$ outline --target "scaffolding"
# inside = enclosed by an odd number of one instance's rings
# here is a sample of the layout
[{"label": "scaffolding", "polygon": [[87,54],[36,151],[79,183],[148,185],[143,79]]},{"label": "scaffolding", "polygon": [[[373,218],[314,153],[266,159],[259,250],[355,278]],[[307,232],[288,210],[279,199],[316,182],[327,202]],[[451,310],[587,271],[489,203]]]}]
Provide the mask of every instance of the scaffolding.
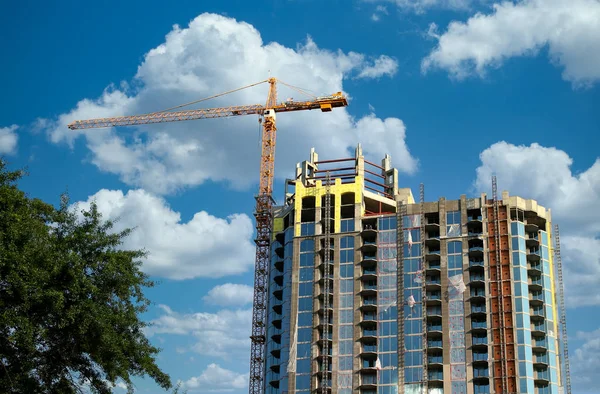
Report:
[{"label": "scaffolding", "polygon": [[321,379],[320,390],[321,394],[328,394],[329,390],[329,363],[330,349],[329,334],[330,314],[329,306],[331,289],[330,286],[330,268],[331,252],[330,248],[331,236],[331,191],[330,187],[331,181],[330,172],[328,171],[325,177],[324,215],[324,235],[323,239],[324,245],[324,299],[325,304],[324,313],[323,336],[321,358]]},{"label": "scaffolding", "polygon": [[422,390],[424,394],[428,394],[428,353],[427,349],[428,345],[427,340],[427,311],[426,300],[427,284],[425,254],[425,229],[424,206],[424,184],[420,183],[420,230],[421,252],[422,287],[421,294],[422,320],[422,333],[423,361]]},{"label": "scaffolding", "polygon": [[398,328],[398,394],[404,394],[405,390],[404,383],[405,379],[404,364],[405,359],[404,351],[405,347],[404,330],[404,266],[404,218],[407,214],[407,206],[400,199],[397,203],[396,217],[397,245],[397,284]]},{"label": "scaffolding", "polygon": [[502,387],[501,393],[508,393],[507,388],[508,384],[506,356],[505,327],[504,320],[505,316],[504,309],[504,302],[502,276],[502,268],[500,239],[499,203],[497,195],[497,183],[496,176],[492,176],[492,194],[493,198],[494,230],[495,251],[494,255],[496,270],[496,279],[495,281],[497,293],[498,309],[498,331],[500,343],[500,359],[495,362],[500,362],[501,374],[500,378]]},{"label": "scaffolding", "polygon": [[564,290],[562,268],[562,263],[560,253],[560,236],[558,223],[555,226],[555,243],[554,256],[558,278],[558,293],[560,313],[561,339],[564,364],[563,378],[566,390],[566,394],[571,394],[571,390],[570,367],[568,353],[568,338],[566,322],[566,310],[564,302]]}]

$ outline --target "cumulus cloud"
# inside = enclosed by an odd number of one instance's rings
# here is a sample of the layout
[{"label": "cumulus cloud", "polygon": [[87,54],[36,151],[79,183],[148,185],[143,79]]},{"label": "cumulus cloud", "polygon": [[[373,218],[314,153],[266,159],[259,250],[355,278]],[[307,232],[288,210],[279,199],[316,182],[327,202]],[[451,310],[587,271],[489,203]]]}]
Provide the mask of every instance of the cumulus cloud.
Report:
[{"label": "cumulus cloud", "polygon": [[91,202],[95,201],[104,218],[115,220],[115,230],[119,231],[125,228],[136,228],[129,237],[125,239],[124,248],[133,249],[146,249],[149,253],[144,261],[143,270],[149,274],[175,279],[186,279],[198,277],[219,277],[244,273],[252,266],[254,259],[254,247],[252,243],[253,227],[251,219],[246,214],[235,214],[225,218],[218,218],[204,211],[197,212],[189,222],[182,222],[181,215],[170,208],[165,200],[140,189],[128,191],[125,195],[121,190],[108,190],[102,189],[87,199],[73,204],[79,211],[89,208]]},{"label": "cumulus cloud", "polygon": [[159,305],[164,314],[150,322],[151,326],[146,329],[146,335],[151,336],[158,334],[166,334],[188,336],[194,337],[194,344],[187,349],[200,354],[228,359],[235,358],[245,361],[250,348],[250,340],[248,335],[251,328],[252,310],[222,310],[216,313],[201,313],[181,314],[164,305]]},{"label": "cumulus cloud", "polygon": [[14,132],[18,129],[18,125],[12,125],[8,127],[0,128],[0,154],[12,154],[16,151],[18,140],[18,135]]},{"label": "cumulus cloud", "polygon": [[243,306],[253,302],[253,289],[251,286],[239,284],[226,283],[226,284],[216,286],[209,291],[207,295],[203,297],[203,301],[208,304],[222,306]]},{"label": "cumulus cloud", "polygon": [[477,190],[489,193],[492,174],[496,174],[499,191],[508,190],[511,194],[534,199],[547,208],[551,208],[553,223],[559,223],[561,230],[561,254],[565,276],[565,293],[568,306],[600,305],[600,296],[595,296],[597,286],[600,281],[600,240],[594,237],[600,233],[600,158],[588,169],[575,175],[570,168],[574,160],[565,152],[553,147],[544,147],[536,143],[526,146],[518,146],[504,142],[498,142],[483,151],[480,155],[481,164],[476,171],[477,176],[474,184]]},{"label": "cumulus cloud", "polygon": [[[250,24],[214,14],[203,14],[193,19],[187,28],[175,26],[162,44],[148,52],[139,66],[133,83],[117,88],[111,85],[98,98],[81,100],[74,109],[51,121],[45,120],[50,138],[55,143],[65,142],[71,144],[78,138],[84,138],[94,164],[102,170],[117,174],[129,185],[139,186],[156,193],[169,193],[185,187],[200,185],[207,180],[228,182],[235,188],[245,188],[255,183],[259,166],[260,143],[259,126],[256,117],[240,117],[159,124],[120,129],[68,130],[66,126],[72,120],[152,112],[233,89],[266,79],[270,73],[284,81],[318,95],[343,91],[343,80],[350,78],[376,78],[393,75],[397,68],[396,61],[388,56],[372,57],[353,52],[332,51],[319,48],[311,38],[291,49],[275,42],[264,43],[259,32]],[[333,157],[343,157],[361,141],[364,145],[366,154],[379,161],[386,152],[396,159],[395,166],[408,173],[415,172],[416,161],[407,150],[395,151],[387,146],[404,147],[405,129],[401,121],[395,118],[380,120],[382,144],[371,144],[370,123],[355,119],[343,108],[327,113],[308,111],[278,115],[277,176],[286,176],[292,173],[301,152],[308,154],[311,147],[322,148]],[[260,104],[265,103],[268,87],[264,84],[202,103],[204,108],[246,104]],[[300,99],[301,94],[279,83],[279,97]]]},{"label": "cumulus cloud", "polygon": [[600,42],[597,38],[600,34],[600,2],[596,0],[524,0],[519,2],[506,1],[493,5],[493,11],[487,14],[477,13],[465,22],[453,21],[442,35],[430,34],[438,40],[438,45],[422,62],[423,72],[435,68],[447,70],[451,76],[461,79],[473,74],[484,76],[488,68],[499,67],[507,58],[536,55],[542,48],[547,48],[551,61],[563,67],[563,78],[577,86],[589,85],[600,80]]},{"label": "cumulus cloud", "polygon": [[574,385],[582,388],[577,392],[584,392],[591,393],[600,391],[600,384],[597,378],[597,365],[600,365],[600,332],[600,328],[593,332],[587,333],[580,333],[585,340],[580,347],[576,348],[574,352],[570,352],[570,359],[571,373]]},{"label": "cumulus cloud", "polygon": [[202,392],[230,392],[248,388],[248,380],[249,374],[242,374],[220,367],[218,364],[212,363],[197,377],[193,377],[184,382],[182,386],[192,392],[201,392],[195,390],[200,388]]},{"label": "cumulus cloud", "polygon": [[371,17],[372,20],[376,22],[379,21],[382,15],[388,15],[388,11],[386,6],[382,5],[378,5],[375,10]]}]

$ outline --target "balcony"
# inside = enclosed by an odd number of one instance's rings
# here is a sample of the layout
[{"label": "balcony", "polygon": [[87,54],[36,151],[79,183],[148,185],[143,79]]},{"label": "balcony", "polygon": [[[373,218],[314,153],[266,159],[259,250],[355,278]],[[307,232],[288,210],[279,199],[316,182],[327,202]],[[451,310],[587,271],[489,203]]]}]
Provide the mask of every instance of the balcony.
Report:
[{"label": "balcony", "polygon": [[377,375],[362,375],[360,380],[360,384],[359,388],[360,388],[362,393],[369,392],[373,390],[372,392],[376,393],[377,383]]},{"label": "balcony", "polygon": [[363,255],[361,263],[363,267],[376,267],[377,261],[377,255],[375,254],[367,253],[363,253]]},{"label": "balcony", "polygon": [[425,230],[428,232],[436,232],[436,230],[439,234],[440,228],[439,216],[433,217],[429,216],[431,217],[426,217],[425,222]]},{"label": "balcony", "polygon": [[427,238],[425,240],[425,245],[433,249],[440,249],[440,236],[439,232],[431,232],[427,234]]},{"label": "balcony", "polygon": [[362,237],[365,238],[365,237],[370,238],[376,237],[377,233],[377,228],[376,221],[372,222],[374,223],[363,223],[363,227],[361,233]]},{"label": "balcony", "polygon": [[282,244],[278,244],[276,248],[275,249],[275,254],[278,256],[276,257],[283,258],[284,256],[284,248]]},{"label": "balcony", "polygon": [[425,256],[426,260],[439,260],[440,258],[441,251],[438,246],[438,248],[426,248]]},{"label": "balcony", "polygon": [[470,297],[472,300],[475,299],[480,300],[485,299],[486,295],[485,293],[485,289],[481,288],[471,288],[470,293]]},{"label": "balcony", "polygon": [[377,371],[376,366],[376,359],[362,359],[361,372],[374,373],[378,372]]},{"label": "balcony", "polygon": [[467,218],[467,223],[477,222],[481,223],[482,221],[482,216],[480,215],[475,214],[473,215],[468,215]]},{"label": "balcony", "polygon": [[482,286],[485,282],[485,275],[482,273],[471,273],[469,277],[470,281],[470,283],[475,284],[482,284]]},{"label": "balcony", "polygon": [[477,315],[485,315],[487,311],[486,310],[486,305],[484,304],[474,304],[474,302],[471,306],[471,314],[472,316]]},{"label": "balcony", "polygon": [[548,354],[534,354],[533,360],[534,366],[534,367],[541,368],[547,368],[548,366]]},{"label": "balcony", "polygon": [[546,329],[545,324],[541,323],[543,324],[531,324],[531,329],[532,335],[545,335],[546,331]]},{"label": "balcony", "polygon": [[366,312],[362,314],[362,318],[360,322],[361,325],[366,326],[376,326],[377,322],[377,314],[373,312]]},{"label": "balcony", "polygon": [[372,280],[376,280],[377,278],[377,270],[373,268],[363,268],[361,277],[359,278],[363,281]]},{"label": "balcony", "polygon": [[469,256],[472,257],[483,257],[483,255],[484,249],[482,245],[472,245],[474,246],[469,245],[468,252]]},{"label": "balcony", "polygon": [[548,369],[544,370],[535,370],[534,368],[534,382],[540,384],[548,384],[550,380],[550,374]]},{"label": "balcony", "polygon": [[442,335],[442,325],[440,324],[427,324],[427,335],[433,337],[441,337]]},{"label": "balcony", "polygon": [[443,357],[442,355],[439,355],[435,356],[428,356],[427,361],[428,361],[428,365],[437,366],[442,366],[443,364]]},{"label": "balcony", "polygon": [[362,300],[362,304],[360,308],[361,310],[365,312],[370,311],[376,311],[377,309],[377,298],[375,297],[364,297]]},{"label": "balcony", "polygon": [[427,342],[427,346],[428,350],[437,349],[442,350],[443,348],[443,341],[440,339],[436,340],[428,340]]},{"label": "balcony", "polygon": [[362,282],[362,285],[360,293],[365,296],[376,296],[377,294],[377,283],[374,281],[365,281],[367,282]]},{"label": "balcony", "polygon": [[530,305],[535,307],[538,306],[543,305],[544,301],[544,296],[542,291],[538,291],[536,292],[530,292],[529,295],[529,301]]},{"label": "balcony", "polygon": [[530,308],[530,319],[532,320],[536,320],[543,321],[545,318],[545,311],[543,307],[537,307],[535,308]]},{"label": "balcony", "polygon": [[362,246],[361,245],[361,250],[366,253],[371,252],[376,252],[377,248],[377,243],[375,239],[371,240],[364,240]]},{"label": "balcony", "polygon": [[539,291],[543,290],[543,284],[542,277],[540,276],[536,276],[534,277],[530,277],[528,278],[528,282],[529,288],[533,291]]},{"label": "balcony", "polygon": [[534,352],[542,353],[546,352],[548,347],[548,343],[546,339],[545,338],[537,339],[534,338],[532,342],[532,347]]},{"label": "balcony", "polygon": [[486,331],[487,327],[487,323],[485,320],[481,321],[476,320],[472,320],[471,323],[471,330],[476,332],[479,331]]},{"label": "balcony", "polygon": [[532,222],[528,222],[526,223],[525,224],[525,232],[528,233],[538,233],[539,231],[539,226],[536,224]]},{"label": "balcony", "polygon": [[361,340],[366,340],[367,342],[370,340],[376,340],[377,338],[377,330],[375,329],[363,329],[361,333]]},{"label": "balcony", "polygon": [[441,264],[439,260],[435,261],[429,261],[426,268],[426,272],[434,276],[435,276],[437,273],[438,277],[441,271]]},{"label": "balcony", "polygon": [[475,365],[475,363],[479,364],[486,363],[487,365],[488,359],[488,353],[486,352],[482,352],[478,351],[478,352],[473,351],[472,355],[473,357],[473,362]]},{"label": "balcony", "polygon": [[484,263],[483,259],[479,260],[470,259],[469,264],[469,268],[480,269],[482,270],[484,267]]},{"label": "balcony", "polygon": [[541,250],[540,252],[539,248],[527,248],[527,253],[526,257],[528,262],[539,262],[540,260],[541,254]]},{"label": "balcony", "polygon": [[477,349],[475,348],[480,349],[487,348],[488,344],[488,340],[487,335],[483,334],[485,335],[472,336],[472,348]]},{"label": "balcony", "polygon": [[366,344],[362,346],[362,347],[360,355],[366,357],[364,358],[373,357],[377,358],[377,354],[378,348],[377,350],[377,345],[370,345]]},{"label": "balcony", "polygon": [[426,289],[429,290],[436,290],[441,288],[441,277],[438,275],[434,276],[426,276]]},{"label": "balcony", "polygon": [[538,276],[542,274],[542,263],[540,262],[535,263],[529,262],[527,264],[528,274],[531,275],[536,275]]},{"label": "balcony", "polygon": [[431,382],[443,382],[444,377],[443,376],[443,372],[441,371],[430,371],[428,374],[428,380]]},{"label": "balcony", "polygon": [[539,247],[539,233],[537,232],[533,232],[531,233],[527,233],[526,236],[526,246],[530,248],[537,247]]},{"label": "balcony", "polygon": [[473,379],[476,380],[488,380],[489,378],[489,369],[487,368],[473,368]]},{"label": "balcony", "polygon": [[433,291],[429,292],[430,291],[426,292],[426,304],[428,305],[432,304],[433,305],[440,305],[441,303],[441,291]]},{"label": "balcony", "polygon": [[442,315],[442,308],[439,306],[428,306],[426,310],[427,312],[427,316],[437,316],[441,317]]}]

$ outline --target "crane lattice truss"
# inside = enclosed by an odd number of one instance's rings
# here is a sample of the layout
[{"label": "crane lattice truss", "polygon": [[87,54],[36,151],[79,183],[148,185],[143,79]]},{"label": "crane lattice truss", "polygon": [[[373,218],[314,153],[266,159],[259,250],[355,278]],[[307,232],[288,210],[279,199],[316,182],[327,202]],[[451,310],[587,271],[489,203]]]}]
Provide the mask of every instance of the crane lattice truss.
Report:
[{"label": "crane lattice truss", "polygon": [[396,215],[397,225],[397,299],[398,321],[402,323],[398,325],[398,394],[404,394],[405,390],[404,354],[405,350],[404,325],[404,304],[405,306],[404,294],[404,218],[407,214],[407,205],[401,200],[397,200],[397,207]]},{"label": "crane lattice truss", "polygon": [[422,333],[423,361],[422,392],[426,394],[429,392],[428,387],[428,356],[427,327],[427,304],[426,300],[427,288],[427,284],[426,267],[427,263],[425,259],[425,225],[424,202],[425,204],[424,195],[424,184],[420,183],[420,230],[421,250],[422,288],[421,295],[422,317]]},{"label": "crane lattice truss", "polygon": [[[312,96],[310,100],[302,101],[287,100],[287,102],[277,103],[277,82],[296,90],[303,94],[307,92],[274,78],[263,81],[204,99],[181,105],[161,111],[146,114],[82,120],[77,120],[67,125],[70,130],[141,125],[190,120],[219,118],[244,115],[260,115],[262,122],[262,144],[260,166],[260,180],[255,212],[257,233],[256,238],[256,255],[254,281],[254,293],[251,344],[249,394],[264,393],[264,379],[268,290],[270,252],[274,202],[272,196],[276,139],[276,113],[318,109],[326,113],[335,108],[348,106],[347,98],[340,92],[327,96],[319,97]],[[257,85],[269,83],[268,97],[265,106],[260,104],[173,111],[177,109]]]},{"label": "crane lattice truss", "polygon": [[557,271],[558,281],[558,293],[560,312],[560,319],[564,368],[564,383],[566,390],[566,394],[571,394],[571,388],[570,367],[568,349],[568,340],[566,320],[566,310],[564,300],[564,287],[562,267],[562,263],[560,253],[560,236],[558,223],[555,226],[555,242],[554,257]]},{"label": "crane lattice truss", "polygon": [[320,394],[329,394],[329,368],[330,346],[329,338],[330,334],[329,326],[330,322],[330,295],[332,291],[330,284],[330,271],[331,251],[330,247],[331,237],[331,192],[330,188],[331,182],[330,172],[328,170],[325,181],[326,185],[324,200],[324,290],[324,300],[325,300],[322,348],[321,360],[321,369]]}]

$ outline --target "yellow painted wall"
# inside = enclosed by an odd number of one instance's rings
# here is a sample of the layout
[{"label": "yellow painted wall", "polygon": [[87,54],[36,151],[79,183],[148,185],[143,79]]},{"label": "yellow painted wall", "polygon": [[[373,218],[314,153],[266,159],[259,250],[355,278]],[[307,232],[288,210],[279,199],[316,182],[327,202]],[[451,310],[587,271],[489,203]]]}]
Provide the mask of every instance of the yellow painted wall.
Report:
[{"label": "yellow painted wall", "polygon": [[[335,195],[335,206],[334,204],[335,219],[334,232],[339,232],[341,228],[341,195],[349,192],[353,192],[355,197],[355,203],[362,203],[362,192],[364,188],[364,180],[362,176],[355,176],[355,182],[343,184],[340,178],[335,179],[335,184],[330,187],[331,194]],[[320,180],[316,181],[316,186],[312,187],[305,187],[301,180],[296,180],[294,209],[295,211],[295,217],[298,221],[295,225],[295,236],[300,236],[301,228],[299,221],[301,216],[302,202],[303,197],[311,196],[315,196],[315,204],[317,208],[321,208],[321,198],[326,193],[326,188]],[[360,214],[364,215],[364,206]]]},{"label": "yellow painted wall", "polygon": [[274,218],[272,235],[272,239],[274,240],[277,233],[283,231],[284,229],[284,218]]},{"label": "yellow painted wall", "polygon": [[[551,224],[547,222],[546,225],[546,234],[548,247],[549,257],[548,255],[550,273],[551,285],[551,297],[554,327],[553,328],[556,338],[560,337],[559,336],[559,326],[557,310],[556,299],[557,298],[555,285],[554,264],[553,255],[554,257],[554,249],[552,243],[552,229]],[[561,368],[559,360],[560,350],[558,340],[555,339],[556,356],[557,374],[559,382],[562,386],[561,377]]]}]

